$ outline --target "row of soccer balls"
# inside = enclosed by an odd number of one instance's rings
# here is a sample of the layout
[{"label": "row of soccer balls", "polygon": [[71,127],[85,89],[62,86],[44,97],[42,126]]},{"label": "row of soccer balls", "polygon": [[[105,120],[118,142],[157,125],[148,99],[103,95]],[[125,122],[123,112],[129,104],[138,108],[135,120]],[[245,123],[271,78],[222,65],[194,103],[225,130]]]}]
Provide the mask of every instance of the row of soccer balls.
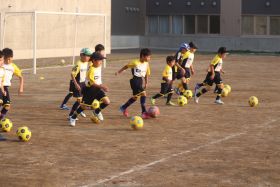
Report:
[{"label": "row of soccer balls", "polygon": [[[32,133],[31,132],[28,127],[19,127],[16,132],[16,134],[20,141],[22,141],[26,142],[30,140],[31,138]],[[1,127],[3,132],[10,132],[13,126],[13,123],[7,118],[3,119],[2,119],[0,123]]]}]

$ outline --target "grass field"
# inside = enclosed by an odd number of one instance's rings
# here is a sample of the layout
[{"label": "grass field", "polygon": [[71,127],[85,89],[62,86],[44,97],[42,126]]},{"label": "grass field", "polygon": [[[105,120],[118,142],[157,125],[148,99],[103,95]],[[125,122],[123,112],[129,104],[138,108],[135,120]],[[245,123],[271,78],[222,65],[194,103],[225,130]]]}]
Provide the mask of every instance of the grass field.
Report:
[{"label": "grass field", "polygon": [[[118,109],[131,95],[129,84],[131,74],[128,70],[116,78],[113,73],[130,61],[127,58],[138,57],[138,51],[119,51],[110,55],[107,64],[107,68],[103,70],[103,82],[111,88],[108,94],[112,104],[102,112],[106,120],[98,125],[91,123],[89,119],[80,117],[75,128],[69,126],[67,119],[68,112],[59,110],[59,105],[67,93],[71,67],[60,67],[45,69],[39,69],[37,75],[33,75],[31,70],[24,71],[25,83],[25,93],[21,96],[17,95],[17,81],[14,82],[10,91],[12,96],[12,108],[8,116],[13,121],[14,127],[11,133],[0,133],[8,139],[0,142],[0,186],[176,186],[280,186],[280,95],[279,81],[280,77],[279,56],[229,55],[224,64],[224,69],[227,73],[223,77],[224,82],[231,85],[232,91],[229,97],[224,98],[225,105],[219,106],[214,104],[215,96],[212,91],[201,97],[199,105],[192,100],[184,107],[175,107],[165,106],[165,99],[156,100],[162,114],[158,118],[145,120],[144,129],[137,131],[131,130],[128,119],[122,116]],[[165,65],[165,58],[170,52],[157,51],[151,63],[152,73],[147,91],[149,97],[160,90],[161,73]],[[191,82],[192,91],[195,83],[204,80],[209,62],[213,58],[213,54],[204,55],[198,54],[195,59],[195,67],[196,73]],[[32,131],[32,138],[30,142],[24,143],[18,141],[15,135],[16,128],[27,125]],[[259,98],[259,106],[252,108],[248,106],[248,98],[253,95]],[[131,115],[140,115],[140,105],[137,103],[128,109]],[[24,67],[30,67],[27,61],[19,63]],[[72,106],[73,98],[67,105]],[[45,80],[39,80],[42,75]],[[87,111],[88,117],[91,112]],[[176,100],[176,95],[172,98]]]}]

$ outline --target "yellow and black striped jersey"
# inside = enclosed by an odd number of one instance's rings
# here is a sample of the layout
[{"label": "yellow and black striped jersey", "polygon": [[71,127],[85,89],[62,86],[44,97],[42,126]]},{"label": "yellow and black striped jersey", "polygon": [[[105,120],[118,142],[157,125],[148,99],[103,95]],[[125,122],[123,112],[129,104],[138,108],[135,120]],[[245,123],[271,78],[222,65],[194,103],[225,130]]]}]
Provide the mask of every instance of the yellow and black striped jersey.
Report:
[{"label": "yellow and black striped jersey", "polygon": [[18,66],[13,63],[9,63],[11,64],[4,64],[3,67],[4,67],[6,72],[5,77],[4,86],[11,86],[11,82],[13,75],[16,75],[18,77],[22,77],[22,72],[18,67]]},{"label": "yellow and black striped jersey", "polygon": [[172,74],[173,70],[172,72],[172,67],[171,67],[168,65],[166,65],[162,73],[163,78],[165,78],[169,80],[172,80]]},{"label": "yellow and black striped jersey", "polygon": [[[211,62],[211,65],[215,66],[214,67],[214,71],[219,72],[221,71],[223,62],[222,58],[218,55],[217,54]],[[210,70],[209,71],[210,73]]]},{"label": "yellow and black striped jersey", "polygon": [[150,71],[150,67],[148,62],[142,62],[139,60],[135,60],[131,61],[128,65],[127,63],[128,68],[131,68],[132,70],[132,75],[138,77],[145,77],[147,75],[149,76],[151,72]]},{"label": "yellow and black striped jersey", "polygon": [[102,84],[102,79],[100,78],[102,78],[101,74],[102,72],[102,68],[101,66],[99,67],[90,66],[88,72],[87,70],[86,82],[86,86],[89,87],[93,85],[93,83],[100,85]]},{"label": "yellow and black striped jersey", "polygon": [[71,73],[75,78],[77,82],[85,82],[86,78],[87,71],[89,67],[89,62],[87,62],[77,61],[73,68],[72,69],[72,73]]}]

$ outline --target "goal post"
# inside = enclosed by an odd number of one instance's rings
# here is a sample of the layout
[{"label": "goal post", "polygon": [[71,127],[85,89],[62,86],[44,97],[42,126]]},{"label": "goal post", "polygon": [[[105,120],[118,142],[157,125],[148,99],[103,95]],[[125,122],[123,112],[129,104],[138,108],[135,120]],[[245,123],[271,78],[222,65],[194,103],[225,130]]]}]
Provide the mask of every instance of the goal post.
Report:
[{"label": "goal post", "polygon": [[[32,34],[28,41],[30,48],[28,51],[32,51],[32,56],[29,57],[33,59],[33,74],[37,73],[37,58],[59,57],[59,52],[61,56],[72,56],[72,65],[75,61],[75,57],[79,55],[80,48],[89,47],[93,49],[96,44],[100,43],[106,46],[107,42],[106,38],[107,36],[107,25],[106,14],[92,13],[79,13],[77,9],[76,12],[56,12],[44,11],[22,12],[6,12],[4,15],[4,20],[2,32],[2,46],[7,47],[5,38],[6,36],[6,29],[13,30],[14,26],[12,24],[17,21],[11,19],[9,25],[7,25],[7,20],[9,23],[9,17],[16,17],[13,19],[21,19],[21,17],[28,15],[28,18],[24,18],[28,21],[25,31],[28,35]],[[106,60],[104,63],[104,67],[106,67]],[[13,48],[16,49],[20,44]],[[63,55],[65,51],[67,54]],[[9,44],[13,44],[11,41]]]}]

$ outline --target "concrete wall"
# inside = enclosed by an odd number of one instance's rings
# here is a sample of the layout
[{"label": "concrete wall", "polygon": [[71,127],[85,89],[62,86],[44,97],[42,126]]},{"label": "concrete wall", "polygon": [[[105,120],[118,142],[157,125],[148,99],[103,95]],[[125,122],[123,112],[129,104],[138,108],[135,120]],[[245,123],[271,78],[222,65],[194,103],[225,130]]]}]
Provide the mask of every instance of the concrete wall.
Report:
[{"label": "concrete wall", "polygon": [[[105,14],[107,19],[105,32],[104,17],[98,17],[82,16],[78,17],[77,22],[78,29],[77,36],[77,44],[75,53],[79,55],[80,48],[87,47],[93,48],[98,43],[104,44],[108,54],[111,49],[111,0],[28,0],[1,0],[0,8],[1,18],[1,47],[7,47],[14,49],[16,59],[32,58],[33,38],[33,32],[32,28],[33,20],[32,14],[12,14],[8,12],[23,12],[40,11],[63,12],[76,12],[77,9],[80,13],[98,13]],[[37,27],[37,36],[38,58],[44,57],[73,56],[73,51],[75,31],[75,16],[47,15],[38,14]],[[4,27],[4,17],[5,13],[5,30]],[[106,36],[106,44],[104,42]],[[4,39],[4,46],[3,45],[3,37]]]},{"label": "concrete wall", "polygon": [[112,44],[111,48],[114,49],[127,49],[140,48],[140,36],[132,36],[130,35],[126,36],[122,35],[122,36],[117,35],[113,35],[111,39],[112,40]]},{"label": "concrete wall", "polygon": [[222,0],[221,3],[221,16],[220,14],[221,35],[228,36],[239,36],[241,33],[241,26],[240,28],[241,22],[241,0]]}]

